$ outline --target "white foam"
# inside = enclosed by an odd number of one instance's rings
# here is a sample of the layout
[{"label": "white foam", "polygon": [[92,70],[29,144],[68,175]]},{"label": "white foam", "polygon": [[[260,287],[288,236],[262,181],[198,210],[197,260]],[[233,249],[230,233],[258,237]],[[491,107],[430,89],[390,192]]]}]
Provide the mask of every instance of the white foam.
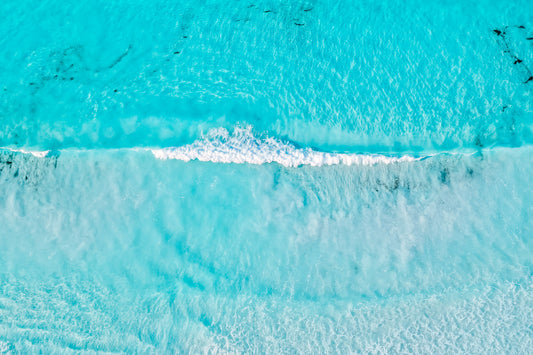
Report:
[{"label": "white foam", "polygon": [[[358,154],[321,152],[310,148],[298,148],[293,145],[271,137],[259,138],[252,133],[252,126],[244,128],[238,127],[231,132],[224,128],[212,129],[202,138],[188,145],[173,147],[153,149],[141,148],[128,148],[106,149],[108,151],[112,150],[149,151],[158,159],[172,159],[186,161],[196,160],[217,163],[257,164],[278,163],[287,167],[296,167],[304,165],[314,166],[335,165],[365,165],[386,164],[416,161],[424,158],[405,155],[400,157],[377,154]],[[50,150],[42,151],[0,147],[2,149],[25,154],[30,154],[40,159],[49,156]],[[65,149],[70,152],[81,152],[87,150]]]},{"label": "white foam", "polygon": [[6,149],[15,152],[19,152],[25,154],[30,154],[34,156],[39,158],[43,158],[47,156],[50,151],[49,150],[45,151],[30,151],[23,149],[4,148],[0,148],[1,149]]},{"label": "white foam", "polygon": [[386,164],[414,161],[421,159],[409,156],[393,157],[376,154],[353,154],[320,152],[309,148],[299,149],[292,145],[273,138],[258,138],[253,135],[251,127],[237,128],[231,134],[225,128],[211,129],[205,137],[189,145],[151,150],[155,157],[159,159],[175,159],[185,161],[195,160],[212,162],[216,163],[261,164],[276,162],[287,167],[295,167],[303,165],[317,166],[332,165],[363,165]]}]

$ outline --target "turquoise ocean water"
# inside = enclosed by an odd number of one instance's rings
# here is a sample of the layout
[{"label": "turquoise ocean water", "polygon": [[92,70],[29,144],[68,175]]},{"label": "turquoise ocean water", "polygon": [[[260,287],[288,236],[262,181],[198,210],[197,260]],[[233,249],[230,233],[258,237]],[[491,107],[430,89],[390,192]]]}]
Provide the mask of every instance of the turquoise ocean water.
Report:
[{"label": "turquoise ocean water", "polygon": [[529,1],[233,1],[106,1],[3,1],[0,8],[0,353],[454,353],[530,353],[533,346],[533,101],[533,7]]}]

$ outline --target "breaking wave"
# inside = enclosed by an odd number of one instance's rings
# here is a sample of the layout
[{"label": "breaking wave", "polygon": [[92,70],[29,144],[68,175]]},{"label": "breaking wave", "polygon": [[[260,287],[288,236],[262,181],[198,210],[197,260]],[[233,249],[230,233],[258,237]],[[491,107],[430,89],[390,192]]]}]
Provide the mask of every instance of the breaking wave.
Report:
[{"label": "breaking wave", "polygon": [[225,128],[211,129],[203,138],[188,145],[150,150],[157,159],[175,159],[185,161],[195,160],[218,163],[259,164],[271,163],[275,162],[288,167],[295,167],[303,165],[317,166],[332,165],[364,165],[385,164],[414,161],[422,159],[410,156],[395,157],[377,154],[357,154],[321,152],[308,148],[298,148],[293,145],[271,137],[261,138],[255,137],[250,126],[245,128],[236,128],[231,133]]},{"label": "breaking wave", "polygon": [[[277,163],[286,167],[311,166],[346,165],[364,165],[389,164],[418,161],[439,154],[462,154],[458,152],[433,152],[420,155],[392,155],[365,153],[340,153],[319,151],[308,147],[298,147],[291,143],[277,138],[254,134],[251,126],[237,127],[230,131],[225,128],[211,129],[199,139],[190,144],[175,147],[153,148],[141,147],[107,148],[106,151],[121,151],[150,152],[158,159],[166,160],[168,159],[179,160],[187,162],[193,160],[216,163],[257,164]],[[51,151],[47,150],[33,150],[21,148],[0,147],[0,149],[16,153],[28,154],[38,158],[46,158],[57,155],[63,152],[82,152],[101,149],[81,149],[71,148]]]}]

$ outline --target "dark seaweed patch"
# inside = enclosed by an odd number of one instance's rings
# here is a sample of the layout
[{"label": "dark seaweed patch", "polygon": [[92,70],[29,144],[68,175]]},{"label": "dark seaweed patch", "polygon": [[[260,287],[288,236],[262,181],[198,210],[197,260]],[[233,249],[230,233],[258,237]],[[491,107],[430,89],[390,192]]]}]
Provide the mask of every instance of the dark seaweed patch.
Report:
[{"label": "dark seaweed patch", "polygon": [[393,191],[398,189],[400,185],[400,181],[398,176],[394,177],[394,181],[392,189]]},{"label": "dark seaweed patch", "polygon": [[484,146],[484,145],[481,140],[480,136],[477,136],[474,143],[476,147],[483,148]]},{"label": "dark seaweed patch", "polygon": [[117,65],[119,63],[127,56],[129,52],[132,47],[131,44],[130,44],[125,52],[126,53],[121,54],[112,64],[108,66],[108,69],[110,69]]},{"label": "dark seaweed patch", "polygon": [[449,185],[450,181],[450,172],[448,168],[445,168],[440,171],[439,180],[442,184],[444,184]]},{"label": "dark seaweed patch", "polygon": [[379,178],[376,179],[376,187],[374,187],[374,191],[378,192],[383,189],[384,189],[389,192],[394,192],[400,190],[410,191],[411,186],[410,185],[408,181],[404,181],[397,175],[393,175],[391,180],[383,180]]},{"label": "dark seaweed patch", "polygon": [[55,50],[48,52],[48,58],[42,62],[36,59],[36,63],[42,63],[40,67],[36,66],[39,69],[38,76],[28,84],[34,89],[33,94],[46,85],[46,82],[55,80],[68,81],[73,81],[80,73],[87,72],[97,73],[112,68],[120,62],[129,53],[131,46],[122,54],[118,57],[108,66],[98,69],[87,65],[84,54],[84,47],[81,45],[75,45],[59,50]]},{"label": "dark seaweed patch", "polygon": [[[518,58],[517,54],[513,51],[510,45],[507,37],[508,33],[507,32],[509,28],[526,29],[522,24],[518,26],[506,26],[502,29],[493,29],[492,31],[498,37],[499,43],[503,49],[504,53],[508,54],[512,58],[513,64],[519,66],[526,74],[527,79],[522,83],[526,84],[533,81],[533,74],[529,67],[524,63],[522,59]],[[529,37],[526,37],[526,41],[530,39]]]},{"label": "dark seaweed patch", "polygon": [[0,151],[0,181],[16,180],[20,185],[36,186],[51,169],[57,168],[57,160],[59,155],[56,153],[52,153],[44,158],[38,158],[28,154],[5,151]]},{"label": "dark seaweed patch", "polygon": [[87,69],[83,62],[83,46],[77,45],[75,46],[71,46],[65,49],[61,52],[51,52],[50,57],[56,62],[55,71],[56,73],[60,73],[77,72],[76,67],[81,67],[81,69]]}]

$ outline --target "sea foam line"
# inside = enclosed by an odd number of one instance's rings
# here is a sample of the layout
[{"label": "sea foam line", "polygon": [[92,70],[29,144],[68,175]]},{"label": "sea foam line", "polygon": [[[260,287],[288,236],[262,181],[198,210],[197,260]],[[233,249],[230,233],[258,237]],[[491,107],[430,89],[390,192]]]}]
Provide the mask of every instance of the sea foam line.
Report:
[{"label": "sea foam line", "polygon": [[9,150],[9,151],[26,154],[30,154],[36,157],[41,158],[45,158],[50,152],[49,150],[43,151],[34,151],[22,149],[4,148],[0,148],[1,149]]},{"label": "sea foam line", "polygon": [[[417,157],[406,155],[398,157],[374,154],[331,153],[314,150],[310,148],[298,148],[291,144],[272,137],[258,138],[252,133],[252,126],[235,128],[231,133],[225,128],[212,129],[200,139],[188,145],[164,148],[126,148],[104,149],[108,151],[149,151],[157,158],[162,160],[173,159],[187,162],[193,160],[217,163],[255,164],[277,163],[287,167],[296,167],[304,165],[314,166],[337,165],[364,165],[387,164],[416,161],[431,156]],[[50,155],[50,151],[34,151],[4,147],[0,147],[0,150],[6,150],[26,154],[30,154],[38,158],[45,158]],[[54,151],[55,154],[62,152],[83,152],[87,150],[69,149]]]},{"label": "sea foam line", "polygon": [[203,138],[185,146],[156,149],[149,149],[157,159],[173,159],[185,161],[196,160],[208,162],[221,163],[253,164],[278,163],[287,167],[295,167],[303,165],[315,166],[334,165],[363,165],[386,164],[415,161],[422,159],[410,156],[394,157],[376,154],[357,154],[321,152],[308,148],[297,148],[292,145],[273,138],[258,138],[253,135],[251,127],[235,128],[232,134],[224,128],[211,129]]}]

